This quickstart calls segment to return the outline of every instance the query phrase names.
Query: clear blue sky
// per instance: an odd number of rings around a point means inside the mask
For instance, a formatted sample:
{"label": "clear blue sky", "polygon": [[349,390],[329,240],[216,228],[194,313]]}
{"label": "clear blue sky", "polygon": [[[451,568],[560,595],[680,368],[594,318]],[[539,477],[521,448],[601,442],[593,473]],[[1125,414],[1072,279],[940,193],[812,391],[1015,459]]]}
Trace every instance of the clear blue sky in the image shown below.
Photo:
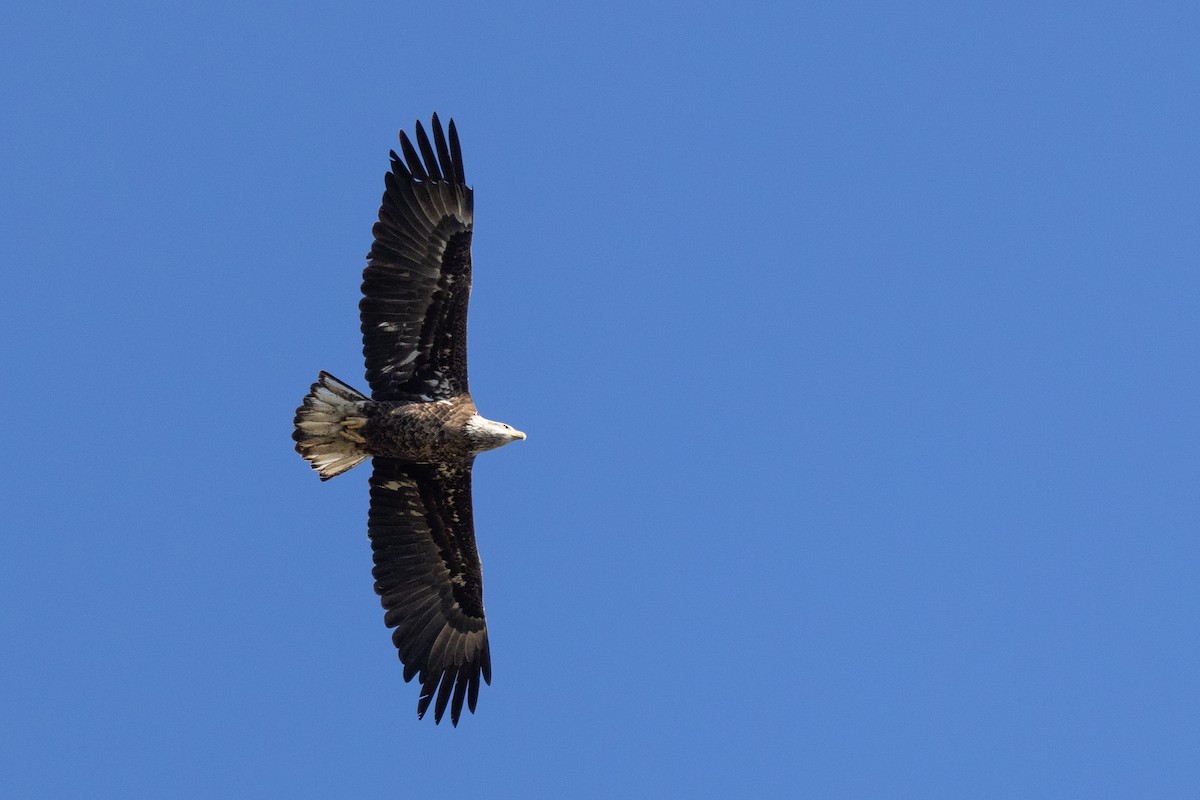
{"label": "clear blue sky", "polygon": [[[1200,154],[1200,13],[1194,3],[858,3],[705,4],[117,3],[104,7],[43,2],[0,14],[0,291],[3,542],[0,563],[0,788],[7,797],[951,798],[1188,797],[1200,796]],[[415,720],[416,685],[404,683],[370,578],[365,468],[322,485],[291,448],[292,412],[320,368],[363,386],[356,301],[395,132],[434,111],[459,123],[469,181],[476,187],[475,286],[470,319],[472,387],[482,412],[528,431],[529,441],[480,457],[474,491],[496,677],[458,729]]]}

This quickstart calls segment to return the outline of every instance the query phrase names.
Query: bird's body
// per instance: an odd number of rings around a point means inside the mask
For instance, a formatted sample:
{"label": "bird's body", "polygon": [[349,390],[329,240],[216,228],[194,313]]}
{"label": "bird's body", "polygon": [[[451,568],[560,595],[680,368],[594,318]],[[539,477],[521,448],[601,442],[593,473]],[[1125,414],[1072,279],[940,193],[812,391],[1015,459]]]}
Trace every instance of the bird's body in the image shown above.
{"label": "bird's body", "polygon": [[437,722],[449,706],[453,724],[457,724],[464,701],[475,710],[480,679],[490,683],[490,652],[482,601],[482,573],[475,544],[471,500],[471,470],[477,454],[526,437],[509,426],[480,417],[467,387],[466,318],[471,282],[472,191],[465,182],[457,133],[451,120],[448,142],[434,114],[432,143],[418,121],[415,132],[421,155],[401,131],[402,160],[394,152],[368,264],[364,272],[360,310],[370,398],[323,371],[294,417],[296,448],[325,481],[372,457],[371,500],[368,529],[374,555],[376,586],[408,681],[417,675],[422,685],[418,716],[433,703]]}
{"label": "bird's body", "polygon": [[368,421],[361,432],[368,442],[372,442],[377,455],[396,458],[415,463],[467,462],[479,452],[467,432],[469,421],[477,415],[475,405],[469,396],[464,395],[450,400],[439,402],[369,402],[365,410]]}

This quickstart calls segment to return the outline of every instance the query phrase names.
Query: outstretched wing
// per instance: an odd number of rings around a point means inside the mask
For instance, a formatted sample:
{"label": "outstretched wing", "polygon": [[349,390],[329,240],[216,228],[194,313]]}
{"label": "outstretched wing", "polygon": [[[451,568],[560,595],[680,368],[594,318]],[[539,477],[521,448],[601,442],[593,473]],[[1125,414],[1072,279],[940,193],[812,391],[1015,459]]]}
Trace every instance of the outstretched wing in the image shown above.
{"label": "outstretched wing", "polygon": [[481,677],[491,683],[490,653],[482,600],[482,574],[474,537],[471,497],[471,465],[415,464],[376,456],[370,486],[369,534],[373,547],[375,588],[385,609],[385,625],[395,628],[393,639],[403,663],[405,682],[417,675],[422,686],[417,715],[422,718],[436,693],[435,721],[439,723],[449,703],[452,723],[457,725],[465,697],[470,711],[475,712]]}
{"label": "outstretched wing", "polygon": [[415,129],[418,152],[402,130],[399,134],[403,160],[393,151],[378,221],[373,228],[374,242],[364,274],[360,307],[367,379],[375,399],[409,401],[442,399],[467,393],[466,322],[471,280],[471,246],[473,215],[473,192],[465,183],[461,152],[454,121],[450,121],[448,142],[436,114],[432,118],[433,143],[418,120]]}

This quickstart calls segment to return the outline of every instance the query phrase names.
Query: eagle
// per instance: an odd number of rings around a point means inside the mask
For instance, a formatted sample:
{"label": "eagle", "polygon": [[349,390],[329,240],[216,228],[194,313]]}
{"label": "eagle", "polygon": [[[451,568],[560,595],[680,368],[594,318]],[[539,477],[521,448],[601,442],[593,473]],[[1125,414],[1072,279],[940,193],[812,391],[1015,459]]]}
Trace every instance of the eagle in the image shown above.
{"label": "eagle", "polygon": [[416,712],[421,719],[433,703],[435,724],[449,707],[451,723],[457,727],[464,701],[473,714],[482,680],[491,684],[491,660],[482,595],[482,572],[474,534],[471,483],[473,461],[478,454],[526,438],[524,432],[479,415],[468,388],[466,329],[472,270],[473,190],[466,185],[459,137],[452,119],[446,135],[436,114],[431,119],[432,142],[419,120],[415,126],[416,147],[403,130],[398,134],[403,159],[394,150],[363,279],[360,313],[369,397],[323,371],[294,414],[294,446],[324,482],[372,458],[368,533],[373,552],[375,585],[408,683],[417,676],[421,689]]}

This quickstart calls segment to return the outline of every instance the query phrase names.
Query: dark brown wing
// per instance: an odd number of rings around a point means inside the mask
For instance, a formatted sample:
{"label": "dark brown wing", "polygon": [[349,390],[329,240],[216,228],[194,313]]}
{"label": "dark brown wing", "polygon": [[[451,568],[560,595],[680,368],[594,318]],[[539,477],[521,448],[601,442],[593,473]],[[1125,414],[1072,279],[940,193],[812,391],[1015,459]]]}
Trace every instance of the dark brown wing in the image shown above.
{"label": "dark brown wing", "polygon": [[402,130],[399,134],[403,160],[392,151],[391,171],[385,177],[386,188],[363,281],[360,308],[367,379],[376,400],[436,400],[467,393],[466,321],[471,282],[471,246],[473,215],[473,191],[465,185],[460,146],[454,122],[449,123],[449,142],[435,113],[432,119],[433,144],[418,120],[415,129],[420,155]]}
{"label": "dark brown wing", "polygon": [[395,628],[393,639],[403,663],[406,683],[416,674],[422,686],[417,715],[422,718],[436,693],[435,721],[439,723],[449,702],[452,724],[457,725],[465,697],[470,711],[475,710],[481,680],[491,683],[490,653],[482,600],[482,574],[474,536],[471,497],[471,465],[415,464],[377,456],[370,484],[369,536],[373,545],[375,588],[385,609],[385,625]]}

